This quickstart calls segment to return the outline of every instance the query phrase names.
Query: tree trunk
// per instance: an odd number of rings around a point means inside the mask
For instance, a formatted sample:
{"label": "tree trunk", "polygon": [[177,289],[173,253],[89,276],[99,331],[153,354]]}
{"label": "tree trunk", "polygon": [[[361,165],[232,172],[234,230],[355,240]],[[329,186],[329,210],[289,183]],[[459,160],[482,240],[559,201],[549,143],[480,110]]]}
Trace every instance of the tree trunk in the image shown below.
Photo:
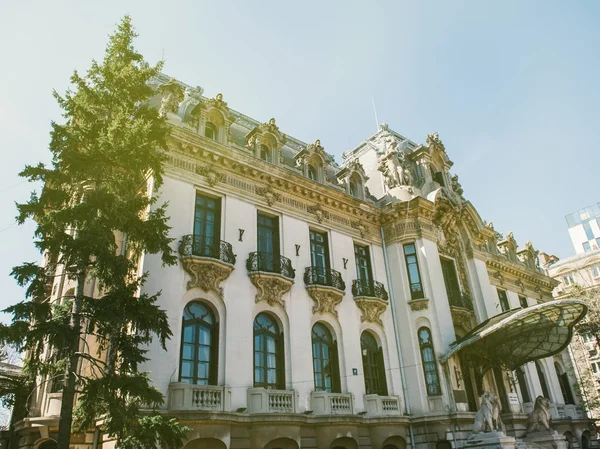
{"label": "tree trunk", "polygon": [[85,270],[81,270],[77,276],[77,289],[76,294],[73,300],[71,322],[72,341],[66,369],[64,387],[62,393],[62,399],[57,442],[57,449],[69,449],[71,432],[76,384],[76,374],[78,358],[77,353],[79,352],[81,332],[81,306],[85,283],[86,275]]}

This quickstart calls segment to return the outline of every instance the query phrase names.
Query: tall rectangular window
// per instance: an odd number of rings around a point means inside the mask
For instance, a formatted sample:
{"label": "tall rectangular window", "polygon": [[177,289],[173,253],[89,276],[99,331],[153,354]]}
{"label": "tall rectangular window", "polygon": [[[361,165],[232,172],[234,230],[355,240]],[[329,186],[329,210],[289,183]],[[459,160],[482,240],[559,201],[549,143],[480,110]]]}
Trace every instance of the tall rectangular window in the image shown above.
{"label": "tall rectangular window", "polygon": [[221,203],[219,198],[209,197],[196,193],[194,224],[194,245],[193,249],[194,255],[212,257],[218,257],[220,244],[220,223]]}
{"label": "tall rectangular window", "polygon": [[455,266],[453,261],[449,259],[440,258],[442,269],[443,276],[448,297],[449,303],[456,306],[462,306],[462,301],[460,288],[459,283],[456,272]]}
{"label": "tall rectangular window", "polygon": [[261,214],[259,213],[257,217],[257,256],[258,268],[260,271],[275,272],[279,272],[280,264],[279,229],[278,218]]}
{"label": "tall rectangular window", "polygon": [[585,252],[587,252],[591,251],[591,247],[589,242],[585,242],[581,245],[583,245],[583,248]]}
{"label": "tall rectangular window", "polygon": [[526,297],[524,296],[518,296],[521,308],[527,308],[528,306],[528,302]]}
{"label": "tall rectangular window", "polygon": [[366,246],[354,245],[354,250],[356,266],[358,280],[362,282],[366,285],[372,281],[372,275],[370,259],[369,254],[369,248]]}
{"label": "tall rectangular window", "polygon": [[323,285],[330,285],[329,265],[327,234],[318,231],[310,230],[310,242],[311,262],[313,281]]}
{"label": "tall rectangular window", "polygon": [[419,299],[424,298],[424,294],[421,281],[418,261],[417,257],[416,248],[414,243],[404,244],[404,252],[410,285],[411,297],[413,299]]}
{"label": "tall rectangular window", "polygon": [[499,290],[497,290],[501,308],[503,312],[510,310],[510,304],[507,295],[506,291],[498,289]]}

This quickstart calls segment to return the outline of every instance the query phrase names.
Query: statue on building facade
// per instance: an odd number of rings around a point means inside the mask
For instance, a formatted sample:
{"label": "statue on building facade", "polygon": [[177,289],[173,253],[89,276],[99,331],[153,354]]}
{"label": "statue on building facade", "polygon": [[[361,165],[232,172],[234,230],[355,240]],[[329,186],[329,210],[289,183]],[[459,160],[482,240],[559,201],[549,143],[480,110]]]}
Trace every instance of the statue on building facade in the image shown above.
{"label": "statue on building facade", "polygon": [[551,431],[550,422],[551,418],[550,411],[550,400],[540,395],[536,399],[533,411],[529,415],[527,423],[527,433],[537,432],[546,430],[547,431]]}
{"label": "statue on building facade", "polygon": [[184,98],[184,94],[180,84],[174,79],[172,79],[158,87],[158,91],[162,96],[161,105],[159,111],[160,116],[165,116],[169,112],[177,113],[179,104]]}

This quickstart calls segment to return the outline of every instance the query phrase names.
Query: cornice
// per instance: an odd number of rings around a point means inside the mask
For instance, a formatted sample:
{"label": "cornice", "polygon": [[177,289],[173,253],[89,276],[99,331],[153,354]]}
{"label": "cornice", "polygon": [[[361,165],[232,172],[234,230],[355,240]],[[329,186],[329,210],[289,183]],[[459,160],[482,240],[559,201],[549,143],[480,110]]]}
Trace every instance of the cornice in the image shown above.
{"label": "cornice", "polygon": [[552,299],[552,291],[559,282],[550,277],[505,259],[500,256],[483,252],[479,252],[479,256],[485,261],[490,281],[494,285],[501,287],[506,288],[509,281],[515,287],[512,291],[524,293],[529,297],[550,300]]}
{"label": "cornice", "polygon": [[[295,172],[291,169],[270,164],[242,151],[236,150],[177,127],[173,127],[169,143],[170,151],[166,155],[166,171],[195,184],[206,182],[212,187],[219,183],[219,190],[228,191],[257,204],[265,201],[270,207],[287,211],[300,216],[309,221],[315,221],[363,239],[379,242],[380,211],[378,207],[350,196],[332,186],[316,183]],[[321,213],[315,214],[318,209]]]}

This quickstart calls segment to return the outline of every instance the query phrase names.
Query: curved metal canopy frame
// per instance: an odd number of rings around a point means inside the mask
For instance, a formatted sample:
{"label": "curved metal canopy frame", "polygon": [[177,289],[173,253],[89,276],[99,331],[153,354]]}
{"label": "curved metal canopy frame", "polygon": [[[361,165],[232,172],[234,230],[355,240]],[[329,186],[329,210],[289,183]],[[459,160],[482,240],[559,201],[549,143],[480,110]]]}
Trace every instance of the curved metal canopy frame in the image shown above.
{"label": "curved metal canopy frame", "polygon": [[571,341],[574,326],[586,315],[587,307],[583,301],[575,299],[564,299],[551,301],[522,309],[511,310],[495,316],[483,322],[458,341],[452,345],[450,351],[440,358],[440,362],[445,362],[452,356],[460,352],[461,359],[474,366],[480,366],[486,370],[495,366],[500,366],[512,370],[528,362],[551,356],[563,350]]}

